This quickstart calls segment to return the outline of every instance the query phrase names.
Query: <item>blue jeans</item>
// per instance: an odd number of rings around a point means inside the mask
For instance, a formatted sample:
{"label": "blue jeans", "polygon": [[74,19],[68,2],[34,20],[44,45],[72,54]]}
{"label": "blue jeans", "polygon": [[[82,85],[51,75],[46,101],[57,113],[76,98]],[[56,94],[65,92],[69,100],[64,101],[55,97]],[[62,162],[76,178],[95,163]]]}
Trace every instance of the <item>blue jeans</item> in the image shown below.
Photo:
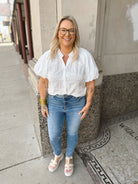
{"label": "blue jeans", "polygon": [[78,132],[81,121],[81,115],[79,115],[79,113],[85,105],[86,103],[86,97],[84,96],[80,97],[76,97],[69,95],[58,95],[52,96],[54,95],[48,95],[48,105],[49,115],[47,119],[48,125],[48,130],[50,142],[52,146],[55,155],[56,154],[58,157],[61,153],[61,137],[64,123],[65,117],[66,119],[67,139],[67,149],[66,156],[69,157],[73,155],[73,153],[78,141]]}

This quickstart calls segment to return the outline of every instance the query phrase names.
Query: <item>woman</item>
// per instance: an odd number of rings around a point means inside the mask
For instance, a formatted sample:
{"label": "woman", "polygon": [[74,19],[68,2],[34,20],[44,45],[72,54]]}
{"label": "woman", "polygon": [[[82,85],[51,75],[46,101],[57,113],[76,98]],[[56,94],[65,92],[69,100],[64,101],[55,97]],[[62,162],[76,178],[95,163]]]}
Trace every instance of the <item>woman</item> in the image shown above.
{"label": "woman", "polygon": [[40,58],[36,64],[34,68],[35,73],[40,76],[39,84],[40,100],[41,110],[43,117],[47,118],[48,126],[49,137],[54,153],[54,159],[52,159],[48,167],[49,171],[54,172],[58,167],[60,162],[63,158],[63,154],[61,151],[61,137],[64,121],[66,117],[67,141],[67,147],[64,172],[66,176],[71,176],[73,172],[74,167],[73,162],[73,153],[78,141],[78,132],[81,121],[84,119],[90,107],[95,88],[95,79],[98,78],[98,70],[94,60],[90,53],[85,49],[79,48],[79,44],[80,40],[78,27],[75,19],[71,16],[64,16],[60,21],[56,29],[55,33],[51,42],[50,50],[46,51]]}

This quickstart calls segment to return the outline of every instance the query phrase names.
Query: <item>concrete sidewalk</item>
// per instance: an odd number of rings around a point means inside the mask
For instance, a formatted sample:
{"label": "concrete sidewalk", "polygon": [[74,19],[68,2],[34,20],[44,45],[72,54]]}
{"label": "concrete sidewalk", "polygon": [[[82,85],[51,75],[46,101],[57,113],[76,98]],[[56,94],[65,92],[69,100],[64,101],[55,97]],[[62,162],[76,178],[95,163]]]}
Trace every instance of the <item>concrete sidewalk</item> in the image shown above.
{"label": "concrete sidewalk", "polygon": [[76,153],[74,156],[75,167],[75,171],[72,177],[65,177],[63,172],[64,168],[64,162],[63,160],[58,170],[54,173],[50,173],[47,168],[48,164],[51,159],[52,155],[48,155],[46,158],[42,157],[36,137],[33,125],[32,109],[31,98],[29,92],[29,85],[26,80],[18,58],[19,57],[15,50],[14,46],[11,44],[0,44],[0,85],[1,89],[0,92],[0,96],[1,100],[0,104],[0,183],[3,184],[54,184],[52,183],[61,184],[73,184],[77,183],[82,184],[94,184],[83,163],[79,156]]}

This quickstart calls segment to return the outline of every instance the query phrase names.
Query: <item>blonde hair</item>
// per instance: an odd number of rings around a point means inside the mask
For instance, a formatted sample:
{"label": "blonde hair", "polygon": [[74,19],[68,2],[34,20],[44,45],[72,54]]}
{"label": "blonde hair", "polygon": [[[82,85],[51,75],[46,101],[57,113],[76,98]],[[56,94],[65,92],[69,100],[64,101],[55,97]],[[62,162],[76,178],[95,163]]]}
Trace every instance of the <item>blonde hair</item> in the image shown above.
{"label": "blonde hair", "polygon": [[75,40],[73,44],[73,61],[77,60],[79,56],[79,49],[80,39],[78,27],[77,23],[74,17],[72,16],[64,16],[59,22],[57,26],[51,42],[50,45],[50,58],[53,59],[57,56],[57,53],[60,47],[60,45],[58,37],[58,33],[60,26],[60,25],[64,20],[68,20],[72,22],[74,24],[75,30]]}

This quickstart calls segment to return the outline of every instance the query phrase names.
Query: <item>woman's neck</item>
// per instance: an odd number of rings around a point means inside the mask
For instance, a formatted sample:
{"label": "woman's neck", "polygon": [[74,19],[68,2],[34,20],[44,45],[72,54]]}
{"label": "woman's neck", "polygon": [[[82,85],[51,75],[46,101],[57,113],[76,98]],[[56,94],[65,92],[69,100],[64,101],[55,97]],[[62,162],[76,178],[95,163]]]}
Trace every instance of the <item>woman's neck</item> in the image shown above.
{"label": "woman's neck", "polygon": [[65,48],[61,47],[60,48],[60,49],[63,55],[68,55],[71,51],[72,53],[73,48],[69,48],[63,47]]}

